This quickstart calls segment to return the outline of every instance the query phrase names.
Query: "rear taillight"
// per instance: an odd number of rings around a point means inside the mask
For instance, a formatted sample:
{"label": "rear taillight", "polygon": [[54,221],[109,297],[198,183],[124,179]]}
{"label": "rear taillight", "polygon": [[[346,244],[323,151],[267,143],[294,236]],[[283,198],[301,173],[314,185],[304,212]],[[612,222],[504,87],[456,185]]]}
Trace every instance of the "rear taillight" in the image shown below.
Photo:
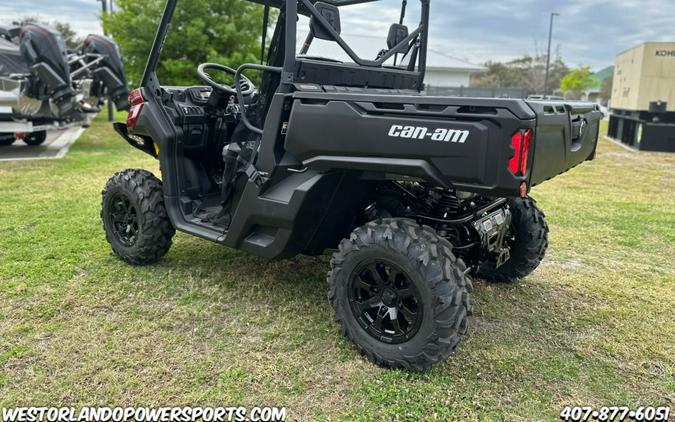
{"label": "rear taillight", "polygon": [[522,148],[520,162],[520,171],[522,175],[525,175],[527,171],[527,167],[529,155],[529,151],[532,135],[532,129],[528,129],[523,133],[522,142]]}
{"label": "rear taillight", "polygon": [[128,98],[130,106],[129,112],[127,118],[127,128],[130,129],[136,128],[135,127],[145,100],[142,93],[140,87],[131,91]]}
{"label": "rear taillight", "polygon": [[525,175],[527,171],[527,167],[529,154],[529,150],[532,138],[532,130],[530,129],[518,130],[512,137],[511,141],[514,152],[513,156],[509,161],[509,170],[515,175]]}

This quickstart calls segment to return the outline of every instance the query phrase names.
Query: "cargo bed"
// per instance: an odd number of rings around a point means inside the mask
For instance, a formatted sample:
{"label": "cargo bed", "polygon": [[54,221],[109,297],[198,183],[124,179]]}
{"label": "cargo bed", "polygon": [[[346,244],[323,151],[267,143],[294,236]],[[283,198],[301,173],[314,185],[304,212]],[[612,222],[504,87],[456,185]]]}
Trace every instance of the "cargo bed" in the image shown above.
{"label": "cargo bed", "polygon": [[[494,196],[516,196],[520,194],[522,182],[528,188],[560,174],[594,156],[601,113],[596,104],[575,102],[533,101],[506,99],[379,95],[367,93],[296,92],[287,127],[285,148],[307,167],[326,170],[335,169],[351,169],[380,174],[412,176],[444,186],[453,186],[457,189]],[[523,144],[527,136],[529,145],[523,158],[517,157],[514,146]],[[523,163],[524,174],[509,167],[514,162]],[[522,136],[516,145],[513,140],[516,136]]]}

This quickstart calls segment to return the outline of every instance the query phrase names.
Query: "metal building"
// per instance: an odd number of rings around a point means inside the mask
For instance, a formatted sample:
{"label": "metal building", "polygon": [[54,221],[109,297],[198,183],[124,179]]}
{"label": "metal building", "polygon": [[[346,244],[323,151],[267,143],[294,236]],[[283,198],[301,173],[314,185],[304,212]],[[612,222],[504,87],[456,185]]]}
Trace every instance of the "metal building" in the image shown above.
{"label": "metal building", "polygon": [[609,136],[640,150],[663,151],[675,152],[675,42],[648,42],[632,48],[617,55],[613,79],[609,128]]}

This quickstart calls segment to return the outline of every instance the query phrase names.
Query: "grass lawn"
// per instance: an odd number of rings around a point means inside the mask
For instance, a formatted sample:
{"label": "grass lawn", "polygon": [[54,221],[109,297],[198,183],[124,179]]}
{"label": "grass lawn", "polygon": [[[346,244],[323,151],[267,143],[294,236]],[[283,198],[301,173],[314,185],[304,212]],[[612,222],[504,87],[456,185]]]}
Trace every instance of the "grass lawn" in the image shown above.
{"label": "grass lawn", "polygon": [[549,251],[541,267],[517,286],[490,285],[478,280],[470,332],[455,356],[423,373],[383,370],[364,360],[340,334],[326,297],[327,258],[305,258],[271,262],[179,233],[170,252],[157,265],[135,268],[116,260],[105,240],[99,218],[100,191],[112,173],[128,167],[144,167],[159,175],[157,162],[129,146],[100,118],[86,131],[63,160],[0,163],[0,406],[37,405],[247,405],[284,405],[292,419],[383,419],[554,420],[566,405],[675,405],[675,155],[630,152],[603,140],[596,159],[534,189],[532,193],[546,213],[551,230]]}

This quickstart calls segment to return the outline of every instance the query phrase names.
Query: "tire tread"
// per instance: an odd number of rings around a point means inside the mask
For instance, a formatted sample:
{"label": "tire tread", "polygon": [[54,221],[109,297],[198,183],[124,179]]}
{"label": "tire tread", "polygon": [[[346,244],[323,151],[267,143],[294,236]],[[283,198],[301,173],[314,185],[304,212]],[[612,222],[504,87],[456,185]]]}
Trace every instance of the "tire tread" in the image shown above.
{"label": "tire tread", "polygon": [[545,214],[538,208],[534,199],[530,197],[516,199],[511,202],[511,208],[518,232],[515,236],[527,236],[527,242],[523,244],[516,250],[512,250],[511,258],[499,268],[494,268],[494,264],[481,265],[478,270],[477,275],[489,282],[514,283],[530,274],[539,266],[545,255],[548,245],[548,235],[549,229],[545,219]]}
{"label": "tire tread", "polygon": [[[467,319],[471,309],[470,290],[472,290],[471,281],[464,273],[465,266],[461,260],[456,258],[452,252],[452,247],[447,240],[437,235],[431,227],[418,225],[414,220],[396,218],[372,221],[354,230],[349,238],[343,239],[331,260],[331,268],[327,275],[329,287],[328,297],[334,309],[334,318],[341,326],[341,333],[356,345],[357,349],[371,361],[383,367],[421,371],[444,359],[455,351],[460,341],[460,336],[466,333]],[[421,350],[413,355],[400,356],[394,359],[384,357],[378,351],[358,343],[350,325],[346,323],[346,318],[354,318],[351,314],[344,315],[338,303],[338,286],[349,278],[344,276],[342,265],[350,255],[372,246],[376,246],[386,248],[413,262],[427,283],[435,300],[433,304],[433,320],[434,328],[424,341]]]}
{"label": "tire tread", "polygon": [[[113,252],[122,260],[133,265],[144,265],[156,262],[167,253],[172,243],[172,238],[175,232],[166,212],[161,181],[148,171],[143,169],[127,169],[113,175],[108,181],[102,192],[102,203],[101,216],[106,236],[106,240],[111,244]],[[106,227],[104,215],[105,197],[113,188],[120,188],[137,199],[139,207],[139,225],[143,226],[136,247],[130,248],[122,246],[118,246],[113,234]]]}

